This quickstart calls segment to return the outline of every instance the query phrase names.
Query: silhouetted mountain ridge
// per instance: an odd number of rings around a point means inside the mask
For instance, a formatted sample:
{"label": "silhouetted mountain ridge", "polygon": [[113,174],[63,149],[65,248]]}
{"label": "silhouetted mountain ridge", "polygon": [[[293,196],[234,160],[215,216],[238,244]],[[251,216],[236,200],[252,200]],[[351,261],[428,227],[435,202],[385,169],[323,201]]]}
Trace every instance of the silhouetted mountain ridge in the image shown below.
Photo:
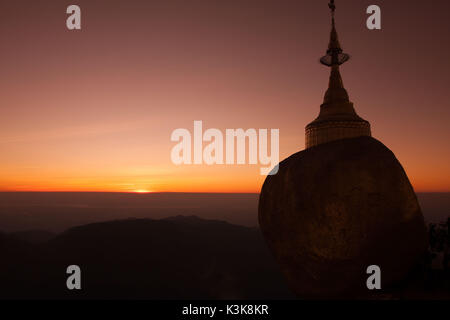
{"label": "silhouetted mountain ridge", "polygon": [[[222,221],[202,219],[194,216],[178,216],[160,220],[146,219],[132,219],[108,221],[73,227],[44,243],[32,245],[9,236],[7,246],[15,250],[9,250],[1,265],[0,279],[3,289],[0,297],[53,298],[151,298],[155,299],[222,298],[282,298],[291,297],[276,266],[263,241],[258,229],[233,225]],[[66,289],[66,267],[73,264],[79,265],[82,271],[82,291],[71,291]],[[13,254],[19,246],[21,254]]]}

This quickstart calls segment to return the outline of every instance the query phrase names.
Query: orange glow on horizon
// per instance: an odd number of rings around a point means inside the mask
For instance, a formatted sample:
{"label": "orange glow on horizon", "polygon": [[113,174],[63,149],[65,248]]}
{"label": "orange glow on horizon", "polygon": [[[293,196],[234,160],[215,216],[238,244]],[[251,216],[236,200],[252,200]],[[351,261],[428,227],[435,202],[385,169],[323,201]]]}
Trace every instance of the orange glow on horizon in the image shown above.
{"label": "orange glow on horizon", "polygon": [[[0,186],[0,192],[112,192],[139,193],[143,194],[150,193],[170,192],[193,193],[259,193],[265,178],[266,177],[255,174],[247,180],[245,178],[235,182],[225,179],[221,176],[216,177],[217,182],[213,183],[205,178],[204,181],[195,181],[195,179],[167,179],[158,183],[151,184],[151,188],[137,187],[140,183],[107,183],[107,181],[98,181],[86,183],[79,182],[75,184],[68,181],[64,184],[58,185],[57,181],[37,181],[31,184],[10,186],[12,187]],[[420,180],[415,178],[410,179],[416,193],[417,192],[450,192],[445,179],[427,178],[425,177]]]}

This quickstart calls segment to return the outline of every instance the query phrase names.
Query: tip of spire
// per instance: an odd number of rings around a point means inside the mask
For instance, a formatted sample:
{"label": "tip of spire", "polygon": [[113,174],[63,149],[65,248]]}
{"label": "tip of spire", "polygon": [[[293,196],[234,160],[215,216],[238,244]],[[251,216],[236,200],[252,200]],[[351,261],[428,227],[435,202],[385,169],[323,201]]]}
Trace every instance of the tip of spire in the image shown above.
{"label": "tip of spire", "polygon": [[330,0],[330,2],[328,5],[331,11],[332,21],[332,26],[330,35],[330,39],[327,52],[325,56],[320,59],[320,61],[322,64],[330,67],[334,65],[340,65],[344,63],[350,59],[349,55],[344,53],[340,45],[337,32],[335,26],[335,21],[334,14],[336,7],[334,3],[334,0]]}
{"label": "tip of spire", "polygon": [[334,0],[330,0],[330,3],[328,5],[329,7],[332,12],[333,14],[336,8],[335,3],[334,5]]}

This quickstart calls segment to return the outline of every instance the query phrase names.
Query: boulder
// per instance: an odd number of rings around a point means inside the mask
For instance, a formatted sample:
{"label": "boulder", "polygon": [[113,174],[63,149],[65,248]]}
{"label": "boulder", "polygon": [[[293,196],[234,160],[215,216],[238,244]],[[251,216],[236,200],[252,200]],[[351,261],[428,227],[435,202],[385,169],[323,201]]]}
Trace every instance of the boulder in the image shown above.
{"label": "boulder", "polygon": [[360,297],[369,291],[366,285],[368,265],[380,266],[382,289],[387,289],[401,282],[421,260],[427,248],[427,235],[423,217],[417,198],[405,172],[393,153],[378,140],[368,136],[338,140],[313,147],[294,154],[280,163],[278,174],[267,177],[262,188],[259,201],[259,223],[264,237],[292,289],[300,298],[322,298]]}

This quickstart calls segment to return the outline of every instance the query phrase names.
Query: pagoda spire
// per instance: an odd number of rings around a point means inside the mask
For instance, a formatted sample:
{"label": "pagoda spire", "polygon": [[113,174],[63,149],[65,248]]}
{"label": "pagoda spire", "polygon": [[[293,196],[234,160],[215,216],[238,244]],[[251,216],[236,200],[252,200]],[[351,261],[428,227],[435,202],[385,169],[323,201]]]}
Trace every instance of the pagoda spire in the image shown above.
{"label": "pagoda spire", "polygon": [[306,138],[306,148],[337,140],[361,136],[371,136],[371,131],[369,122],[358,116],[354,109],[353,104],[349,99],[349,95],[344,87],[339,68],[341,64],[347,62],[350,58],[349,54],[344,53],[340,44],[335,22],[335,12],[336,8],[334,0],[330,0],[329,7],[331,11],[331,29],[329,42],[327,51],[325,56],[320,59],[320,63],[331,68],[328,87],[325,94],[324,100],[320,108],[319,116],[305,128]]}
{"label": "pagoda spire", "polygon": [[326,92],[324,99],[324,104],[328,104],[340,102],[349,102],[349,97],[347,92],[344,87],[341,75],[340,74],[339,66],[349,60],[350,56],[342,51],[335,24],[335,13],[336,7],[333,0],[331,0],[328,5],[331,11],[331,28],[329,44],[325,55],[320,60],[321,63],[326,66],[331,67],[328,90]]}

